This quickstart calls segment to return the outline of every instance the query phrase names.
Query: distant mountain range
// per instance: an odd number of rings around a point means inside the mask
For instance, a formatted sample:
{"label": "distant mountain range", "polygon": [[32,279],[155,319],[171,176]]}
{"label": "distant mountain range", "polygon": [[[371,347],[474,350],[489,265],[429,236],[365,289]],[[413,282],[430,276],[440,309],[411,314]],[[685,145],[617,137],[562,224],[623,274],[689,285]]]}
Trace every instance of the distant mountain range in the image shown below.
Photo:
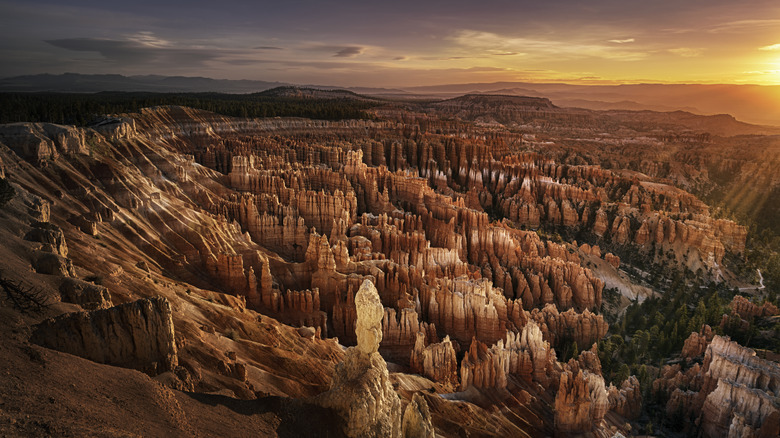
{"label": "distant mountain range", "polygon": [[180,92],[184,93],[197,92],[210,92],[240,94],[256,93],[275,88],[294,85],[303,88],[340,89],[368,95],[389,94],[410,94],[404,90],[366,87],[344,87],[317,85],[302,85],[289,83],[254,80],[231,80],[196,77],[148,75],[125,76],[117,74],[101,74],[91,75],[71,73],[57,75],[45,74],[19,76],[0,79],[0,91],[9,92],[61,92],[92,93],[106,91],[131,92]]}
{"label": "distant mountain range", "polygon": [[780,86],[743,85],[727,84],[706,85],[698,84],[635,84],[613,85],[581,85],[550,83],[497,82],[447,85],[423,87],[413,87],[405,90],[411,93],[451,97],[471,93],[507,94],[549,98],[555,105],[563,107],[578,107],[599,110],[647,110],[667,112],[680,110],[705,115],[730,114],[738,119],[749,123],[780,126]]}
{"label": "distant mountain range", "polygon": [[191,92],[252,93],[284,85],[291,85],[286,83],[248,80],[224,80],[199,77],[165,76],[152,75],[136,76],[126,76],[115,74],[87,75],[71,73],[57,75],[45,74],[22,76],[0,79],[0,90],[5,91],[34,92],[50,91],[55,92],[67,92],[90,93],[105,91],[138,92]]}
{"label": "distant mountain range", "polygon": [[[323,89],[343,89],[366,95],[393,98],[449,98],[461,95],[485,93],[548,98],[559,107],[577,107],[598,110],[648,110],[665,112],[681,110],[704,115],[729,114],[743,121],[759,124],[780,126],[780,86],[741,85],[659,84],[581,85],[550,83],[496,82],[397,88],[342,87],[319,85],[303,85],[307,87]],[[125,76],[116,74],[94,75],[67,73],[58,75],[45,74],[22,76],[0,79],[0,91],[31,92],[44,91],[90,93],[104,91],[147,92],[187,92],[252,93],[294,84],[253,80],[228,80],[196,77],[145,75],[141,76]]]}

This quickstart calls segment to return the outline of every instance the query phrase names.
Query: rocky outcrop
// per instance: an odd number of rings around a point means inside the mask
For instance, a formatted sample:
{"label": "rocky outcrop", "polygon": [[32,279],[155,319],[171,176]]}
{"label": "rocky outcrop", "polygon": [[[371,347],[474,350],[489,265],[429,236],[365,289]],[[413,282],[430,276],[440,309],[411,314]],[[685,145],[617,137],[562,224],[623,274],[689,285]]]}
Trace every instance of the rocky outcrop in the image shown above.
{"label": "rocky outcrop", "polygon": [[435,432],[431,422],[431,415],[426,401],[419,393],[415,393],[410,402],[404,411],[402,426],[402,436],[405,438],[435,438]]}
{"label": "rocky outcrop", "polygon": [[458,278],[454,280],[446,279],[437,279],[438,287],[434,288],[424,288],[421,292],[421,302],[427,304],[427,310],[428,320],[463,345],[467,343],[474,336],[484,342],[494,342],[504,335],[506,318],[500,318],[499,309],[504,309],[501,314],[505,315],[505,305],[506,299],[493,288],[488,280],[475,281],[464,278]]}
{"label": "rocky outcrop", "polygon": [[598,344],[594,343],[590,350],[584,350],[579,353],[577,359],[580,369],[585,370],[598,375],[602,375],[602,371],[601,362],[598,355]]}
{"label": "rocky outcrop", "polygon": [[695,357],[702,356],[705,352],[709,343],[713,337],[713,333],[711,327],[708,325],[704,325],[699,332],[692,332],[690,336],[685,340],[682,348],[681,355],[683,358],[690,359]]}
{"label": "rocky outcrop", "polygon": [[721,336],[714,336],[705,354],[703,369],[705,379],[703,390],[708,391],[713,388],[718,380],[727,380],[744,386],[779,395],[780,391],[780,367],[776,363],[759,358],[753,350],[743,347],[737,343]]}
{"label": "rocky outcrop", "polygon": [[89,154],[89,148],[86,141],[89,134],[82,129],[71,126],[42,123],[13,123],[11,124],[0,125],[0,141],[10,147],[18,156],[35,164],[41,165],[49,160],[55,160],[62,155]]}
{"label": "rocky outcrop", "polygon": [[544,387],[548,386],[555,362],[555,353],[542,338],[542,333],[534,322],[529,322],[520,333],[507,332],[506,339],[502,339],[489,348],[483,343],[474,338],[469,349],[461,363],[460,373],[462,391],[471,386],[479,388],[493,388],[502,389],[507,386],[507,380],[510,375],[514,375],[527,382],[537,382]]}
{"label": "rocky outcrop", "polygon": [[[678,365],[664,367],[660,378],[653,382],[653,391],[664,390],[670,395],[666,411],[670,415],[680,412],[695,418],[703,436],[708,437],[731,436],[732,431],[748,437],[775,436],[780,430],[780,408],[776,401],[780,393],[780,368],[776,363],[759,358],[753,350],[743,347],[727,338],[715,335],[707,346],[702,367],[697,364],[682,373]],[[691,338],[701,340],[705,334],[692,334]],[[706,333],[706,326],[701,332]]]}
{"label": "rocky outcrop", "polygon": [[[23,239],[43,244],[32,253],[31,262],[32,267],[37,273],[70,277],[75,277],[75,271],[71,260],[67,258],[68,250],[64,234],[61,228],[46,221],[37,221],[32,223],[32,227],[25,235]],[[40,203],[39,207],[43,212],[42,216],[49,216],[49,207],[48,203]]]}
{"label": "rocky outcrop", "polygon": [[42,274],[53,275],[68,277],[75,277],[75,271],[71,260],[55,253],[43,251],[36,251],[32,257],[32,266],[35,272]]}
{"label": "rocky outcrop", "polygon": [[638,418],[641,412],[642,404],[642,395],[639,381],[635,376],[631,376],[621,384],[620,388],[610,385],[607,389],[610,410],[627,419],[634,419]]}
{"label": "rocky outcrop", "polygon": [[602,315],[598,315],[587,310],[581,313],[577,313],[572,308],[560,314],[554,305],[548,305],[541,309],[534,309],[530,313],[529,318],[538,324],[545,338],[552,346],[557,346],[567,341],[573,341],[583,348],[591,345],[605,336],[608,330],[608,325]]}
{"label": "rocky outcrop", "polygon": [[454,388],[458,386],[458,363],[454,347],[448,336],[440,343],[432,343],[426,346],[425,343],[426,337],[424,332],[417,332],[416,341],[410,359],[410,367],[413,372],[420,374],[434,381],[450,385]]}
{"label": "rocky outcrop", "polygon": [[426,338],[432,342],[436,341],[436,333],[435,326],[419,321],[418,314],[412,309],[408,308],[404,308],[398,313],[395,309],[385,308],[385,312],[382,325],[383,331],[382,346],[403,346],[412,349],[416,344],[419,333],[424,333]]}
{"label": "rocky outcrop", "polygon": [[561,373],[559,387],[555,399],[555,428],[558,433],[571,434],[585,433],[600,425],[610,405],[606,388],[602,377],[579,369],[576,373],[568,370]]}
{"label": "rocky outcrop", "polygon": [[47,136],[41,124],[23,123],[3,125],[0,131],[0,141],[8,146],[22,158],[35,163],[56,159],[60,155],[53,141]]}
{"label": "rocky outcrop", "polygon": [[[337,411],[345,420],[344,434],[349,437],[400,437],[403,431],[403,426],[400,400],[392,388],[386,364],[378,352],[382,336],[381,322],[384,315],[384,309],[375,287],[371,281],[365,280],[355,296],[355,305],[357,313],[356,332],[357,346],[349,348],[346,353],[343,362],[338,365],[334,376],[331,390],[316,397],[314,402]],[[413,411],[409,413],[408,431],[425,430],[427,426],[419,424],[425,420],[424,410],[418,403],[417,416]]]}
{"label": "rocky outcrop", "polygon": [[31,341],[50,348],[79,356],[96,362],[137,369],[153,375],[167,371],[172,371],[178,366],[178,361],[170,303],[164,297],[139,300],[105,309],[65,314],[53,319],[46,320],[35,328]]}
{"label": "rocky outcrop", "polygon": [[620,257],[616,256],[611,253],[606,253],[604,256],[604,260],[616,269],[620,268]]}
{"label": "rocky outcrop", "polygon": [[65,278],[60,285],[59,290],[63,301],[81,305],[81,307],[87,310],[107,309],[113,306],[110,294],[107,288],[96,284],[72,278]]}
{"label": "rocky outcrop", "polygon": [[[320,297],[318,287],[313,290],[307,290],[299,291],[289,290],[283,294],[273,290],[266,296],[263,297],[264,311],[274,315],[280,320],[288,324],[298,327],[310,327],[314,329],[319,336],[325,336],[328,332],[327,314],[321,310]],[[249,295],[246,300],[249,304]]]}
{"label": "rocky outcrop", "polygon": [[25,240],[43,243],[48,251],[56,254],[62,257],[67,257],[68,253],[68,250],[64,234],[58,226],[47,222],[34,222],[31,229],[24,237]]}
{"label": "rocky outcrop", "polygon": [[715,390],[706,397],[700,419],[700,423],[703,436],[708,437],[737,436],[748,438],[768,436],[778,436],[780,432],[780,424],[778,420],[780,413],[777,403],[777,394],[768,393],[735,382],[719,379]]}
{"label": "rocky outcrop", "polygon": [[723,243],[725,248],[735,253],[740,254],[744,252],[747,233],[746,227],[738,225],[732,221],[723,219],[714,220],[715,232],[716,234]]}
{"label": "rocky outcrop", "polygon": [[753,318],[758,317],[763,317],[772,316],[780,314],[780,310],[775,305],[768,301],[766,301],[759,306],[751,302],[746,298],[740,295],[735,295],[730,304],[733,313],[736,313],[741,319],[749,321]]}
{"label": "rocky outcrop", "polygon": [[600,209],[596,212],[595,221],[593,227],[593,231],[596,236],[603,237],[606,233],[609,226],[609,220],[606,212]]}
{"label": "rocky outcrop", "polygon": [[688,359],[703,356],[709,343],[713,337],[713,333],[709,325],[704,325],[700,331],[701,332],[692,332],[688,338],[684,342],[681,352],[681,357]]}

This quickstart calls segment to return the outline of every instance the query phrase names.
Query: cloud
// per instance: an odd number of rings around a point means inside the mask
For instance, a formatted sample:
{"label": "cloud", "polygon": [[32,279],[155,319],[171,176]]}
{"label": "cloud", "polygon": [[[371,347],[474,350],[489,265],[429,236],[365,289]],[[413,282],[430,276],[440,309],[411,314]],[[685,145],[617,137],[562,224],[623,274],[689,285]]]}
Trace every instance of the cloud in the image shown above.
{"label": "cloud", "polygon": [[626,39],[612,39],[607,41],[613,43],[618,44],[623,44],[636,42],[634,38],[628,38]]}
{"label": "cloud", "polygon": [[463,69],[459,69],[462,71],[469,72],[495,72],[510,71],[510,69],[498,67],[481,66],[483,67],[472,67]]}
{"label": "cloud", "polygon": [[258,47],[253,47],[253,49],[258,50],[284,50],[283,48],[274,46],[256,46]]}
{"label": "cloud", "polygon": [[688,58],[699,57],[704,54],[704,49],[700,48],[681,47],[680,48],[669,49],[668,52],[679,56]]}
{"label": "cloud", "polygon": [[747,19],[743,20],[737,20],[718,24],[710,28],[708,32],[714,33],[727,32],[741,32],[747,30],[755,30],[756,28],[773,27],[780,25],[780,19]]}
{"label": "cloud", "polygon": [[139,34],[130,39],[122,40],[91,38],[72,38],[49,40],[45,40],[48,44],[68,50],[82,52],[94,52],[98,53],[108,60],[121,64],[199,65],[207,61],[216,59],[231,52],[213,49],[195,48],[174,48],[169,42],[154,38],[150,35]]}
{"label": "cloud", "polygon": [[354,57],[362,54],[365,48],[356,46],[350,46],[348,47],[344,47],[337,51],[333,56],[336,57]]}
{"label": "cloud", "polygon": [[780,74],[780,70],[761,70],[757,71],[747,71],[743,72],[743,74],[756,75],[775,75]]}
{"label": "cloud", "polygon": [[238,58],[236,59],[224,59],[219,61],[229,65],[240,66],[246,66],[260,64],[265,64],[277,62],[273,60],[260,59],[256,59]]}
{"label": "cloud", "polygon": [[514,53],[545,59],[578,59],[591,57],[614,60],[629,61],[638,61],[646,58],[649,53],[633,50],[628,50],[611,45],[572,41],[562,41],[520,37],[511,37],[488,32],[468,30],[462,30],[451,38],[464,50],[470,53],[478,52],[491,54]]}
{"label": "cloud", "polygon": [[162,39],[154,35],[154,33],[146,31],[142,31],[131,35],[127,37],[128,41],[137,43],[142,46],[162,48],[169,47],[171,46],[171,42],[167,40]]}
{"label": "cloud", "polygon": [[760,47],[759,50],[766,51],[775,51],[780,50],[780,43],[777,44],[769,45],[768,46]]}
{"label": "cloud", "polygon": [[421,60],[428,61],[451,61],[456,60],[471,59],[474,57],[458,56],[443,57],[435,56],[426,56],[418,58]]}
{"label": "cloud", "polygon": [[332,57],[352,58],[362,54],[367,50],[367,47],[352,45],[338,45],[316,44],[308,44],[310,45],[298,46],[297,49],[310,51],[330,53]]}

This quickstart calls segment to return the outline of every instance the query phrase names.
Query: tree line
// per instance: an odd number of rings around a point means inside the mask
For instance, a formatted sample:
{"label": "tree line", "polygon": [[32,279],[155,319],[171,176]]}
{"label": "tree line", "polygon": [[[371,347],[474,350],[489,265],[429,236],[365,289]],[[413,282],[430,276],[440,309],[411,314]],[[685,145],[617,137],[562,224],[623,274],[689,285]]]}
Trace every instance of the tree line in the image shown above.
{"label": "tree line", "polygon": [[273,117],[299,117],[328,120],[365,119],[371,117],[365,110],[377,105],[379,102],[345,98],[321,99],[264,95],[260,93],[246,94],[196,93],[102,92],[93,94],[40,92],[38,93],[0,93],[0,123],[25,122],[43,122],[81,126],[87,126],[100,115],[136,112],[145,107],[168,105],[185,106],[208,111],[228,116],[256,118]]}

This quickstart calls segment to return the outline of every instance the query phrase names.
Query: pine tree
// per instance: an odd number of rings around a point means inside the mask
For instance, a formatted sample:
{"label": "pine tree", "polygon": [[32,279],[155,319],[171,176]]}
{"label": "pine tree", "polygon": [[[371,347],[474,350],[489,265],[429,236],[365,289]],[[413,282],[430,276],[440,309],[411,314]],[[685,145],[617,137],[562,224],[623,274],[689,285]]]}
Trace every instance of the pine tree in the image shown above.
{"label": "pine tree", "polygon": [[573,358],[574,359],[578,358],[579,354],[579,351],[578,346],[576,341],[573,341],[571,345],[569,358]]}

